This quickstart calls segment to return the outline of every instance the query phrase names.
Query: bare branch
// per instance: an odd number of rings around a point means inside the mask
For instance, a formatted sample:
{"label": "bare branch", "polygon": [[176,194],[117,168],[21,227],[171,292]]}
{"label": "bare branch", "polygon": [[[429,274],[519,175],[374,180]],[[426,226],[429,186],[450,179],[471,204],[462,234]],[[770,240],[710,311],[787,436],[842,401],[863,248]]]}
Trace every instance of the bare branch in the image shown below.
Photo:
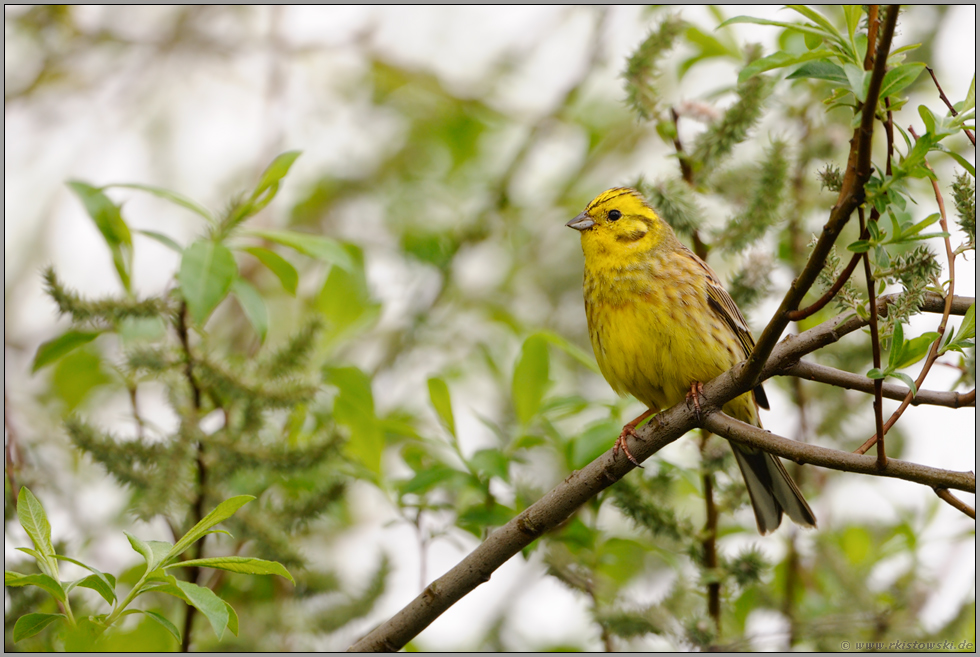
{"label": "bare branch", "polygon": [[[806,361],[800,361],[783,370],[781,374],[832,385],[843,388],[873,394],[873,381],[865,376]],[[926,390],[920,390],[910,403],[914,406],[923,405],[932,405],[952,408],[975,407],[975,393],[962,394],[956,391],[946,392]],[[903,401],[911,390],[903,385],[885,382],[882,388],[883,397],[899,401]]]}
{"label": "bare branch", "polygon": [[[888,462],[885,449],[885,430],[883,426],[882,379],[878,378],[874,382],[874,397],[873,406],[876,430],[875,439],[877,446],[877,466],[883,470]],[[869,323],[871,335],[872,358],[874,368],[880,371],[881,365],[881,347],[878,329],[878,313],[870,313],[870,319]],[[868,252],[865,250],[862,257],[870,305],[876,307],[875,280],[872,274]],[[862,234],[866,231],[866,227],[863,207],[858,209],[861,230]]]}
{"label": "bare branch", "polygon": [[938,487],[934,487],[934,490],[939,497],[955,508],[974,520],[976,519],[975,509],[974,509],[951,494],[947,488]]}
{"label": "bare branch", "polygon": [[880,468],[875,457],[855,454],[790,440],[736,420],[718,411],[707,415],[704,422],[706,428],[730,440],[761,449],[775,455],[801,463],[807,463],[841,471],[897,478],[934,487],[952,488],[975,493],[975,475],[971,472],[960,472],[940,469],[890,458],[884,468]]}
{"label": "bare branch", "polygon": [[[850,277],[857,264],[862,258],[862,254],[856,252],[851,259],[832,286],[816,301],[808,307],[801,309],[789,311],[786,318],[791,321],[799,321],[807,318],[819,311],[832,300],[846,283]],[[860,239],[867,239],[870,235],[865,232],[861,234]]]}

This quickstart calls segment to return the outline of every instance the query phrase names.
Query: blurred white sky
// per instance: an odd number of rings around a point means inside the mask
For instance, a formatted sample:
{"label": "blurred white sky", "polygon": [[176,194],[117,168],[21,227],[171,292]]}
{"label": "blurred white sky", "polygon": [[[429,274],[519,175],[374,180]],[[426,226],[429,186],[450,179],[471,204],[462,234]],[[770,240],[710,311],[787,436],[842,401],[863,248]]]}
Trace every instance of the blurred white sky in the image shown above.
{"label": "blurred white sky", "polygon": [[[74,8],[85,26],[110,26],[120,35],[147,44],[129,49],[125,60],[102,54],[71,65],[78,78],[55,84],[26,101],[5,102],[5,345],[5,385],[16,407],[39,390],[28,371],[35,347],[65,328],[41,292],[39,269],[51,262],[71,285],[91,296],[119,291],[103,241],[63,182],[78,178],[93,183],[142,182],[174,189],[217,209],[230,194],[244,188],[277,152],[298,147],[305,151],[263,221],[280,221],[303,186],[325,170],[352,176],[375,165],[391,143],[401,138],[399,119],[370,106],[369,90],[357,88],[366,66],[364,47],[399,62],[436,72],[445,84],[463,94],[485,93],[481,81],[508,54],[515,56],[510,73],[492,90],[493,103],[503,111],[532,120],[549,110],[584,64],[594,7],[251,7],[202,24],[203,31],[225,46],[225,54],[200,58],[184,49],[161,55],[153,44],[171,29],[174,10],[166,7],[106,6]],[[510,617],[515,649],[535,647],[579,631],[582,642],[597,648],[600,641],[580,599],[540,575],[540,567],[517,558],[418,637],[419,646],[452,650],[511,603],[520,611]],[[355,583],[367,575],[381,549],[395,558],[394,586],[371,619],[376,622],[397,610],[419,591],[416,538],[407,526],[385,524],[395,519],[385,499],[363,485],[358,497],[366,522],[329,555]],[[975,555],[970,542],[958,540],[973,524],[942,504],[935,522],[923,535],[922,556],[940,584],[927,601],[927,619],[936,626],[946,620],[951,605],[972,592]],[[816,510],[822,522],[837,523],[936,504],[931,492],[905,482],[872,480],[854,475],[840,481]],[[963,459],[974,448],[963,443],[975,431],[975,416],[926,407],[907,414],[903,421],[914,440],[907,458],[941,467],[974,468]],[[964,97],[975,69],[975,5],[950,8],[932,63],[953,102]],[[608,75],[593,82],[589,92],[625,97],[619,76],[625,57],[644,36],[651,22],[638,7],[611,7],[604,25],[603,51]],[[146,196],[126,193],[126,217],[136,227],[163,230],[184,243],[200,229],[193,217]],[[177,257],[155,243],[137,237],[135,287],[144,294],[157,293],[169,282]],[[9,86],[30,75],[39,54],[6,32],[5,77]],[[474,545],[468,536],[456,542],[436,541],[428,556],[429,579],[442,574]],[[703,72],[688,76],[680,96],[693,98],[717,85],[717,79]],[[748,14],[795,20],[789,11],[753,6],[724,8],[727,15]],[[745,25],[738,32],[772,50],[777,29]],[[975,296],[975,271],[973,257],[958,273],[957,294]],[[795,419],[770,413],[763,419],[776,434],[793,435]],[[388,286],[401,275],[369,260],[372,283]],[[944,390],[956,378],[953,372],[937,366],[927,387]],[[461,424],[477,425],[472,401],[454,398]],[[678,9],[685,18],[709,26],[702,6]],[[916,42],[916,23],[901,23],[898,42]],[[72,513],[54,513],[55,532],[72,521]],[[757,539],[775,554],[782,550],[781,538]],[[934,319],[920,318],[912,325],[919,331],[934,329]],[[341,649],[352,636],[337,637],[323,647]],[[128,546],[117,545],[118,554],[129,560]],[[722,550],[736,552],[740,545],[722,543]],[[553,637],[545,629],[562,619]],[[919,125],[913,109],[902,115]],[[936,106],[935,98],[920,97],[916,100]],[[683,458],[684,445],[676,445],[676,458]]]}

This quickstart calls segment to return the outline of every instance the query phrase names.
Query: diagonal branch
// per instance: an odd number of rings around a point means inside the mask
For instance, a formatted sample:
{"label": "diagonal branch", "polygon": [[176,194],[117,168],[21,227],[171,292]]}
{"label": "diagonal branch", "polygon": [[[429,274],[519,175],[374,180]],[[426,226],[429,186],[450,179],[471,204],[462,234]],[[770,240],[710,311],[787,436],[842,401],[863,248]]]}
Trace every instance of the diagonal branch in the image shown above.
{"label": "diagonal branch", "polygon": [[[543,534],[555,528],[601,491],[615,483],[634,468],[624,455],[614,456],[610,449],[581,470],[575,472],[512,520],[489,535],[487,539],[447,573],[428,586],[421,594],[391,618],[351,646],[350,651],[395,651],[402,647],[460,599],[481,584],[488,581],[495,570]],[[853,315],[836,317],[797,336],[791,336],[779,343],[763,369],[764,379],[779,374],[792,361],[867,325],[867,321]],[[882,471],[876,470],[873,458],[816,447],[828,453],[827,461],[840,464],[836,469],[931,482],[943,487],[973,491],[973,474],[950,472],[894,460]],[[656,420],[641,427],[630,449],[638,460],[645,460],[698,425],[694,408],[685,402],[659,413]],[[705,384],[700,405],[710,413],[751,388],[742,385],[746,362]],[[941,312],[945,300],[935,294],[927,294],[921,308],[930,312]],[[974,300],[957,296],[952,302],[953,313],[964,314]],[[885,312],[894,295],[878,298],[878,312]],[[783,444],[802,445],[782,438],[777,453],[792,454]]]}

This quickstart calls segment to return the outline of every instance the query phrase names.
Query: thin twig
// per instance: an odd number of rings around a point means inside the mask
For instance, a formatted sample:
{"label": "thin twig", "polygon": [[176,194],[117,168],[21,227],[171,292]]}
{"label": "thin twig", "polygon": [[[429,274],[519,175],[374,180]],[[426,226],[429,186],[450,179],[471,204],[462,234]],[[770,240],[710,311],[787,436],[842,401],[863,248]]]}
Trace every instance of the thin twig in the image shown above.
{"label": "thin twig", "polygon": [[[926,65],[926,69],[932,78],[942,100],[946,105],[950,111],[952,116],[956,117],[958,114],[954,108],[953,104],[949,100],[944,93],[932,68]],[[962,128],[973,145],[976,146],[976,143],[974,133],[966,127]]]}
{"label": "thin twig", "polygon": [[[882,387],[882,379],[878,378],[874,380],[874,398],[873,405],[876,431],[877,457],[877,464],[880,469],[884,468],[887,462],[883,424]],[[870,311],[869,316],[870,335],[872,351],[873,367],[880,371],[881,367],[881,349],[877,313]],[[875,283],[871,270],[868,251],[864,251],[862,258],[865,274],[869,300],[869,308],[874,308],[876,304]],[[862,234],[866,229],[863,207],[858,209],[859,218]]]}
{"label": "thin twig", "polygon": [[[863,254],[855,253],[832,286],[819,299],[809,306],[803,309],[794,310],[787,313],[787,319],[791,321],[799,321],[808,318],[820,310],[828,304],[844,286],[856,267],[857,263],[861,260]],[[861,235],[860,239],[868,239],[871,235],[865,231]]]}
{"label": "thin twig", "polygon": [[975,520],[976,516],[975,509],[971,507],[951,494],[947,488],[941,487],[934,487],[934,490],[939,497],[955,508],[971,518]]}
{"label": "thin twig", "polygon": [[127,388],[129,395],[133,417],[137,425],[137,437],[142,441],[145,436],[145,423],[139,411],[137,394],[138,390],[135,382],[131,384],[127,384]]}
{"label": "thin twig", "polygon": [[693,171],[689,159],[686,157],[679,133],[679,116],[674,107],[670,107],[670,112],[674,127],[673,143],[677,154],[683,180],[689,185],[693,185]]}
{"label": "thin twig", "polygon": [[[177,332],[184,352],[185,362],[185,374],[191,389],[193,416],[192,421],[196,424],[201,408],[202,394],[194,375],[193,360],[187,323],[188,308],[186,302],[182,302],[177,314]],[[202,519],[207,477],[207,468],[204,456],[204,442],[199,440],[196,447],[197,493],[191,509],[190,526],[194,526]],[[196,609],[193,605],[187,605],[181,643],[181,652],[189,652]],[[195,542],[191,558],[196,559],[202,557],[205,535],[199,541]],[[200,571],[199,567],[189,567],[186,574],[189,582],[196,583],[199,578]]]}
{"label": "thin twig", "polygon": [[[809,361],[799,361],[783,370],[780,374],[827,384],[846,389],[854,390],[874,394],[874,385],[872,380],[865,376],[814,363]],[[975,391],[966,393],[925,390],[920,389],[910,402],[913,406],[930,405],[954,408],[975,407]],[[900,384],[884,382],[881,389],[884,397],[902,402],[910,392],[909,388]]]}
{"label": "thin twig", "polygon": [[[702,543],[704,566],[713,576],[718,566],[718,559],[716,545],[718,514],[714,501],[713,488],[713,478],[711,472],[705,470],[702,476],[706,511],[706,516],[704,532]],[[707,585],[708,609],[709,616],[713,619],[716,627],[717,639],[721,637],[721,617],[720,584],[717,577],[711,576]],[[703,462],[705,449],[711,434],[703,429],[701,433],[700,449]]]}
{"label": "thin twig", "polygon": [[[946,327],[952,308],[955,286],[955,258],[950,241],[945,206],[937,180],[934,176],[931,180],[940,213],[940,224],[943,232],[949,272],[949,282],[943,314],[940,324],[937,328],[938,336],[931,346],[915,384],[916,390],[923,384],[928,374],[939,355],[938,350],[943,341]],[[883,426],[883,433],[879,431],[854,452],[862,455],[883,436],[899,419],[911,403],[914,392],[910,389],[906,397]],[[911,125],[909,129],[914,138],[919,139]],[[931,172],[933,171],[927,160],[923,163]]]}

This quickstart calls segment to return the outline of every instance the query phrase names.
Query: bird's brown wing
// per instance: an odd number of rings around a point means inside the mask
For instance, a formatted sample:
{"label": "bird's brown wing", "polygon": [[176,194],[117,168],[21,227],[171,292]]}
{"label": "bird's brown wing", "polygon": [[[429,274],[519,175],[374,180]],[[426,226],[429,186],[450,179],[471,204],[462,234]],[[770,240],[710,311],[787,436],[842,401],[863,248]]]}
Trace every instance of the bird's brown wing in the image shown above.
{"label": "bird's brown wing", "polygon": [[[744,357],[748,358],[755,346],[754,338],[744,317],[734,301],[711,268],[691,251],[687,253],[703,268],[707,281],[707,301],[710,308],[725,321],[739,341],[743,349]],[[760,407],[769,410],[769,404],[762,385],[754,389],[755,398]]]}

